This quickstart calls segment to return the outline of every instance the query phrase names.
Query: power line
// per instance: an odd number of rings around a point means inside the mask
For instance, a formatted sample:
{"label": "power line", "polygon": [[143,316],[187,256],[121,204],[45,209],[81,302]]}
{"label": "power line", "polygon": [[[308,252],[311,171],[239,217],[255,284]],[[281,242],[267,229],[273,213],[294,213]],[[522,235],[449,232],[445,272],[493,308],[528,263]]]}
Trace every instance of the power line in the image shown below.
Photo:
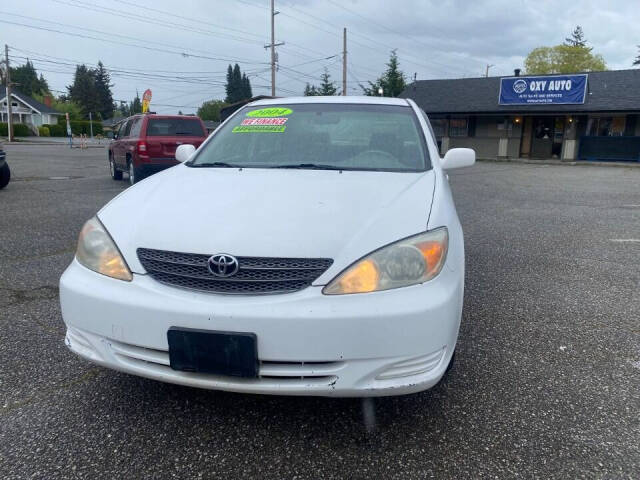
{"label": "power line", "polygon": [[[223,57],[215,57],[178,51],[174,51],[147,46],[128,43],[115,40],[106,39],[78,33],[64,31],[46,27],[32,25],[0,19],[0,23],[3,23],[17,26],[56,33],[74,37],[88,39],[110,43],[138,48],[153,51],[178,55],[187,58],[196,58],[219,61],[245,63],[263,64],[266,62],[248,61],[240,61],[236,59],[232,59]],[[106,35],[116,35],[105,32],[99,32]],[[144,40],[138,39],[137,41],[149,43]],[[46,20],[34,19],[40,21],[47,22]],[[81,27],[71,27],[79,29]]]}

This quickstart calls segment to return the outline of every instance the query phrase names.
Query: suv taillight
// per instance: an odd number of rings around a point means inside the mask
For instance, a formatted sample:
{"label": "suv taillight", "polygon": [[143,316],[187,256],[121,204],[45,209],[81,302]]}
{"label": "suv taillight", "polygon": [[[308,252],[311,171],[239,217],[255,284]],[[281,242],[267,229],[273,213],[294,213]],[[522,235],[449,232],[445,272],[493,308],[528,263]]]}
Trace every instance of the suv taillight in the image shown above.
{"label": "suv taillight", "polygon": [[137,151],[140,152],[146,152],[147,150],[147,146],[145,142],[143,141],[138,141],[137,144]]}

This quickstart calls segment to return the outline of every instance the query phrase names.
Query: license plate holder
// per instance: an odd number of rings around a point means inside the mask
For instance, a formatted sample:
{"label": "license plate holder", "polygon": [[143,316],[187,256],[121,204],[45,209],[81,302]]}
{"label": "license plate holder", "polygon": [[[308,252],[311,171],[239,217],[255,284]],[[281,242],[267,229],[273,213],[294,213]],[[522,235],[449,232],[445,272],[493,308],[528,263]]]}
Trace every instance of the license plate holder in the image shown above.
{"label": "license plate holder", "polygon": [[215,331],[175,327],[171,327],[167,333],[169,352],[170,366],[173,370],[249,378],[256,378],[258,374],[257,338],[255,333]]}

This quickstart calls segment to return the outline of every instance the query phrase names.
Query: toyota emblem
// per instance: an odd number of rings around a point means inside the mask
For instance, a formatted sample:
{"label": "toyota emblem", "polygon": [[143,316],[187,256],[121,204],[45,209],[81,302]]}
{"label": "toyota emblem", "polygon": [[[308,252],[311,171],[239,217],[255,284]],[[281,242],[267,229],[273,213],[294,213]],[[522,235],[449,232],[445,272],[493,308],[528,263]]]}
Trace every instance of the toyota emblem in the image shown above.
{"label": "toyota emblem", "polygon": [[208,269],[214,276],[221,277],[229,277],[235,275],[239,269],[239,264],[236,258],[227,254],[217,254],[212,256],[208,260]]}

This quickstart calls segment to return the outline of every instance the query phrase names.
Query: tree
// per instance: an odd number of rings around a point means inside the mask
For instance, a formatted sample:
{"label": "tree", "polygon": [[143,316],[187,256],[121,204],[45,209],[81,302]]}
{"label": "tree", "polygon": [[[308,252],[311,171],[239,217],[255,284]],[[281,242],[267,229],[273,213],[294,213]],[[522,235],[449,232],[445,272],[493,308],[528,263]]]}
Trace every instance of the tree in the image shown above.
{"label": "tree", "polygon": [[[26,95],[31,96],[35,94],[44,95],[50,92],[47,82],[42,75],[38,76],[37,71],[28,58],[26,63],[27,64],[10,69],[12,83],[15,83],[18,90]],[[6,79],[4,75],[2,77],[2,84],[6,86]]]}
{"label": "tree", "polygon": [[244,99],[248,99],[253,97],[251,85],[249,79],[244,72],[242,75],[242,89],[243,97]]}
{"label": "tree", "polygon": [[606,64],[604,59],[601,55],[591,53],[591,48],[580,46],[558,45],[553,47],[539,47],[531,51],[526,58],[524,63],[525,69],[527,74],[543,74],[570,73],[606,70]]}
{"label": "tree", "polygon": [[252,97],[252,91],[249,79],[246,75],[242,73],[238,64],[234,64],[233,68],[230,64],[228,67],[226,79],[226,84],[225,88],[226,94],[225,102],[231,104],[243,100],[248,99]]}
{"label": "tree", "polygon": [[118,108],[118,111],[122,117],[128,117],[131,115],[129,105],[125,102],[120,100],[120,104]]}
{"label": "tree", "polygon": [[141,100],[137,91],[136,92],[136,96],[130,104],[129,107],[129,115],[134,115],[140,113],[142,113],[142,104]]}
{"label": "tree", "polygon": [[220,110],[227,104],[220,100],[208,100],[210,101],[205,101],[197,111],[197,115],[203,120],[220,121]]}
{"label": "tree", "polygon": [[304,94],[304,96],[315,96],[319,95],[319,94],[316,87],[307,83],[305,87]]}
{"label": "tree", "polygon": [[95,79],[95,86],[97,98],[98,111],[103,119],[110,118],[113,116],[113,96],[111,90],[112,84],[110,84],[110,74],[100,60],[97,68],[93,71]]}
{"label": "tree", "polygon": [[638,45],[638,54],[632,65],[635,66],[636,66],[640,65],[640,45]]}
{"label": "tree", "polygon": [[566,37],[564,45],[568,46],[579,47],[586,47],[586,40],[584,37],[584,33],[580,25],[577,25],[576,27],[570,35],[570,37]]}
{"label": "tree", "polygon": [[[81,107],[76,103],[72,101],[65,95],[61,95],[57,98],[51,98],[51,107],[61,113],[69,113],[70,120],[81,120],[84,118]],[[44,104],[45,100],[44,97],[49,94],[40,94],[34,93],[32,98]],[[59,122],[64,120],[64,117],[59,117]]]}
{"label": "tree", "polygon": [[330,80],[330,75],[327,68],[325,66],[324,72],[321,76],[321,83],[319,87],[307,83],[304,92],[304,96],[332,96],[337,94],[337,90],[336,86],[334,82]]}
{"label": "tree", "polygon": [[80,106],[84,117],[88,117],[89,112],[99,112],[99,99],[97,93],[95,76],[93,70],[88,68],[84,65],[77,65],[73,84],[67,87],[69,94],[69,98]]}
{"label": "tree", "polygon": [[380,78],[377,79],[375,83],[369,82],[369,87],[365,87],[360,85],[365,95],[372,96],[378,96],[380,87],[383,89],[383,96],[390,97],[396,97],[402,93],[406,87],[406,81],[404,73],[399,70],[399,64],[396,52],[396,50],[392,50],[389,62],[387,64],[387,69]]}

